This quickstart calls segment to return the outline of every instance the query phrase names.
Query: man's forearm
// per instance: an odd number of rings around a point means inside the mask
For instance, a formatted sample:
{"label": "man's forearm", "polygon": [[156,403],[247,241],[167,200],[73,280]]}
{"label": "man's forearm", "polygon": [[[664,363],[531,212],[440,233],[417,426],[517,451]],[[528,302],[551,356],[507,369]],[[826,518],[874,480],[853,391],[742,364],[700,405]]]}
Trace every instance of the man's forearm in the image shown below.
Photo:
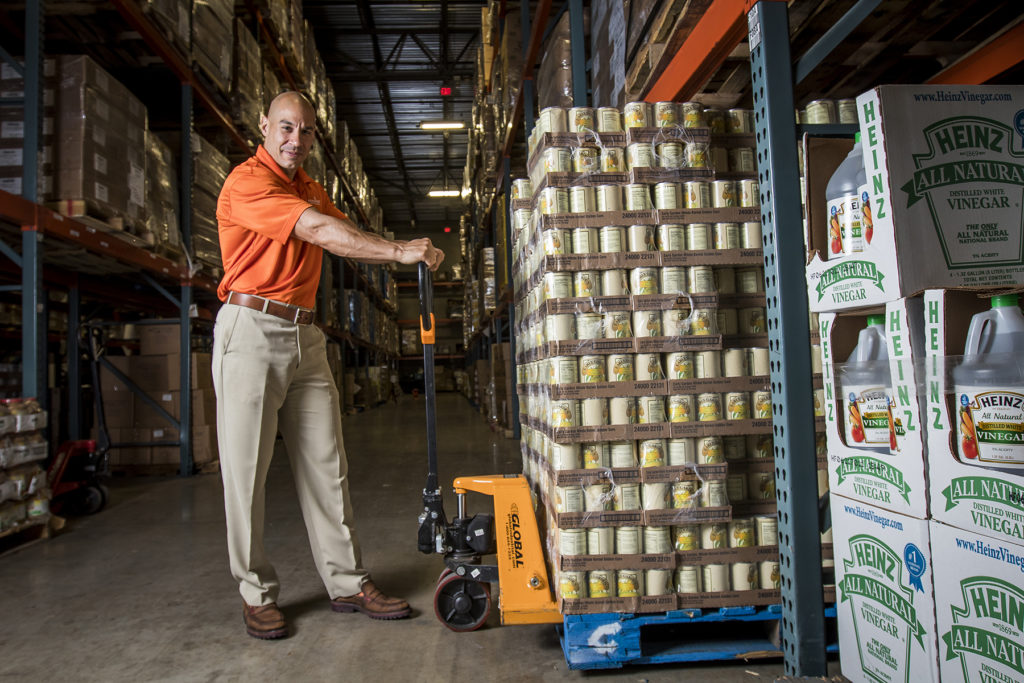
{"label": "man's forearm", "polygon": [[352,221],[339,219],[332,217],[310,208],[301,215],[296,224],[295,231],[296,236],[305,241],[315,244],[336,255],[366,262],[385,263],[397,261],[401,250],[400,243],[389,241],[373,233],[362,231]]}

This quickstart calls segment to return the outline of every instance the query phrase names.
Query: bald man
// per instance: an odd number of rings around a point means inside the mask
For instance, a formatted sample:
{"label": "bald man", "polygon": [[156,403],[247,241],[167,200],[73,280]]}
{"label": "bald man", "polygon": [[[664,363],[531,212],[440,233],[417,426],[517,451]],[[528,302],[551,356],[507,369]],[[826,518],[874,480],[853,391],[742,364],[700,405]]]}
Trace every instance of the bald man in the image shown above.
{"label": "bald man", "polygon": [[426,239],[390,241],[361,230],[334,206],[324,189],[300,168],[315,142],[315,111],[299,93],[287,92],[276,97],[259,125],[265,141],[252,157],[232,170],[219,195],[217,216],[225,272],[217,293],[224,304],[218,314],[214,334],[213,369],[230,564],[244,602],[243,613],[247,634],[262,640],[286,637],[286,620],[276,604],[280,585],[263,549],[265,482],[278,430],[284,438],[317,570],[326,586],[334,612],[362,612],[375,619],[397,619],[410,615],[408,602],[381,594],[362,566],[349,498],[346,456],[342,439],[341,404],[327,361],[324,335],[312,322],[323,251],[369,263],[425,263],[435,271],[445,256]]}

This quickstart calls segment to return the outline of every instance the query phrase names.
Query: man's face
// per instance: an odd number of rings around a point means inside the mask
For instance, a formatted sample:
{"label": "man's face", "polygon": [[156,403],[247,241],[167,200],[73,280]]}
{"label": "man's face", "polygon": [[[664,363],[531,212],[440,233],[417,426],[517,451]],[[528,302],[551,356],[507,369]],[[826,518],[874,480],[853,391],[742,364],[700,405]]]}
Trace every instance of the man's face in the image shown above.
{"label": "man's face", "polygon": [[284,96],[273,101],[267,116],[261,118],[261,132],[265,135],[264,147],[286,174],[292,178],[308,156],[315,139],[315,114],[310,106],[301,98]]}

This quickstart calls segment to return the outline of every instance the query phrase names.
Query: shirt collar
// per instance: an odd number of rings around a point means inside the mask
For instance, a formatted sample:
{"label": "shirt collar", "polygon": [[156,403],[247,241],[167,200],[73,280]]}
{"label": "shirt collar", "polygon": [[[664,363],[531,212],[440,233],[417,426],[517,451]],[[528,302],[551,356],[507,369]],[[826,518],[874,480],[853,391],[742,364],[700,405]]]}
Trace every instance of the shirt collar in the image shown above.
{"label": "shirt collar", "polygon": [[258,162],[265,166],[283,180],[288,183],[298,186],[307,184],[310,178],[301,167],[297,170],[294,180],[289,178],[270,154],[266,150],[263,145],[258,145],[255,156]]}

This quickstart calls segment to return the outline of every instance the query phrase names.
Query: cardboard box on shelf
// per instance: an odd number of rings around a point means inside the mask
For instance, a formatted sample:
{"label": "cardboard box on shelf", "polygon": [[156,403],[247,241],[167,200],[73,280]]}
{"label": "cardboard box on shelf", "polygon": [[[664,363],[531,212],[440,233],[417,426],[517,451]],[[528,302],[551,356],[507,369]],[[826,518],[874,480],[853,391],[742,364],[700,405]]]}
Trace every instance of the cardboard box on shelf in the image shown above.
{"label": "cardboard box on shelf", "polygon": [[219,456],[216,425],[193,425],[192,432],[192,456],[195,464],[201,465],[218,460]]}
{"label": "cardboard box on shelf", "polygon": [[104,419],[109,432],[117,429],[131,429],[135,424],[133,395],[122,392],[103,395],[103,403]]}
{"label": "cardboard box on shelf", "polygon": [[944,682],[1024,681],[1024,625],[1020,616],[1024,613],[1024,592],[1021,579],[1024,571],[1024,546],[995,540],[932,520],[930,529],[933,557],[942,558],[934,567],[937,636],[940,642],[939,671]]}
{"label": "cardboard box on shelf", "polygon": [[941,557],[929,544],[929,521],[901,515],[857,501],[834,495],[831,505],[834,545],[841,673],[855,683],[874,683],[878,681],[938,681],[938,646],[935,616],[935,593],[933,581],[933,557]]}
{"label": "cardboard box on shelf", "polygon": [[812,311],[836,310],[880,304],[930,288],[987,288],[1024,284],[1024,236],[1020,229],[1022,217],[1020,147],[1015,121],[1024,104],[1024,86],[928,86],[916,86],[883,86],[861,94],[857,100],[866,175],[870,189],[870,226],[864,229],[864,251],[829,260],[829,229],[823,198],[826,184],[840,160],[835,148],[849,142],[818,140],[805,146],[808,207],[808,295]]}
{"label": "cardboard box on shelf", "polygon": [[[152,448],[148,446],[130,446],[112,449],[112,464],[123,465],[147,465],[152,463]],[[112,443],[144,443],[151,440],[148,430],[144,430],[133,428],[123,428],[115,430],[111,430],[110,437]]]}
{"label": "cardboard box on shelf", "polygon": [[[133,405],[134,425],[141,428],[147,427],[158,428],[172,426],[166,419],[138,395],[134,395]],[[180,417],[180,391],[166,391],[147,395],[172,417],[176,419]]]}
{"label": "cardboard box on shelf", "polygon": [[[176,464],[180,462],[180,446],[152,446],[152,452],[151,461],[153,465],[172,464]],[[139,434],[145,435],[146,439],[153,442],[174,442],[179,440],[179,431],[168,427],[140,429],[136,430]]]}
{"label": "cardboard box on shelf", "polygon": [[[927,347],[925,370],[927,405],[929,483],[933,517],[950,525],[1012,543],[1024,544],[1024,469],[1000,467],[998,463],[983,463],[980,458],[964,456],[958,433],[957,422],[962,420],[959,397],[952,376],[953,369],[960,364],[972,315],[989,309],[990,301],[974,292],[947,290],[927,290],[924,295]],[[1011,406],[1006,407],[1006,417],[1010,418],[1020,410]]]}
{"label": "cardboard box on shelf", "polygon": [[[132,394],[128,386],[119,379],[111,372],[101,365],[100,370],[100,390],[104,401],[131,401]],[[120,356],[104,356],[105,360],[109,362],[114,368],[130,378],[131,374],[130,357]]]}
{"label": "cardboard box on shelf", "polygon": [[181,329],[180,324],[157,324],[155,325],[139,325],[140,354],[144,356],[175,354],[180,353],[180,339]]}
{"label": "cardboard box on shelf", "polygon": [[[924,356],[923,302],[919,296],[887,303],[885,310],[888,362],[872,361],[861,366],[845,364],[857,343],[859,333],[866,325],[866,316],[857,314],[824,313],[819,316],[828,457],[829,487],[837,494],[906,515],[925,519],[929,513],[925,467],[925,444],[923,402],[918,386],[919,365]],[[847,426],[852,418],[847,393],[854,393],[842,384],[845,367],[855,371],[889,370],[889,386],[858,386],[856,393],[862,396],[876,393],[870,415],[860,407],[855,418],[861,420],[860,438],[865,438],[866,426],[876,433],[888,431],[888,439],[869,447],[857,447],[851,430],[849,438]]]}
{"label": "cardboard box on shelf", "polygon": [[200,425],[216,426],[216,397],[213,389],[194,389],[191,394],[192,406],[192,422],[193,428]]}
{"label": "cardboard box on shelf", "polygon": [[180,374],[180,354],[164,354],[149,356],[136,356],[130,358],[131,378],[139,388],[148,393],[175,391],[181,389]]}

